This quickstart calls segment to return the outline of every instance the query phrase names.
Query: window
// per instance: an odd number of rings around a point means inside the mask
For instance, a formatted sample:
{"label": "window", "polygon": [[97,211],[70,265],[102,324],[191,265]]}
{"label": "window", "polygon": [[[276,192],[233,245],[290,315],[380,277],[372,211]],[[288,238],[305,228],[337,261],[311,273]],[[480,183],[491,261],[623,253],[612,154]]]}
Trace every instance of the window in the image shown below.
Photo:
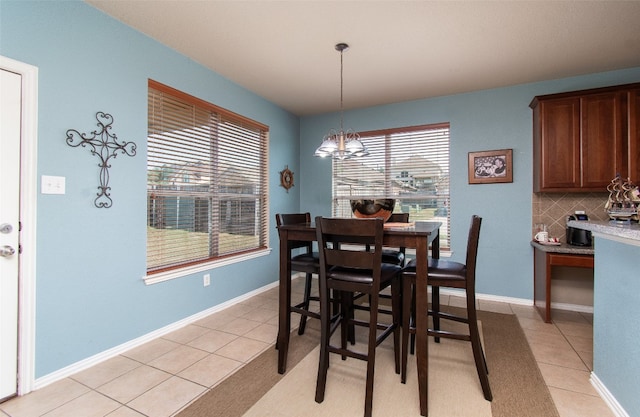
{"label": "window", "polygon": [[268,127],[156,82],[149,79],[148,102],[147,221],[147,275],[187,267],[266,249],[267,245],[267,169]]}
{"label": "window", "polygon": [[333,161],[333,199],[332,210],[334,216],[351,217],[350,199],[394,198],[396,200],[394,212],[409,212],[411,221],[434,219],[443,223],[440,232],[442,249],[449,248],[449,210],[450,206],[449,191],[449,123],[398,128],[380,131],[360,132],[361,138],[371,154],[367,157]]}

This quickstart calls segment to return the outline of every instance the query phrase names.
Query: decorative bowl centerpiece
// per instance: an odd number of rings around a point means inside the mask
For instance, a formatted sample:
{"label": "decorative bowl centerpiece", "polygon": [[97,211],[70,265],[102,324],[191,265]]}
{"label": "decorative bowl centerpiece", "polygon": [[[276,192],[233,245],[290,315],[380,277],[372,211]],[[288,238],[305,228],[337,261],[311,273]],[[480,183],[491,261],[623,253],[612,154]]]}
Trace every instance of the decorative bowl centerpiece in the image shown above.
{"label": "decorative bowl centerpiece", "polygon": [[386,222],[391,217],[395,204],[395,199],[359,199],[355,200],[350,200],[351,208],[353,213],[356,218],[381,218]]}

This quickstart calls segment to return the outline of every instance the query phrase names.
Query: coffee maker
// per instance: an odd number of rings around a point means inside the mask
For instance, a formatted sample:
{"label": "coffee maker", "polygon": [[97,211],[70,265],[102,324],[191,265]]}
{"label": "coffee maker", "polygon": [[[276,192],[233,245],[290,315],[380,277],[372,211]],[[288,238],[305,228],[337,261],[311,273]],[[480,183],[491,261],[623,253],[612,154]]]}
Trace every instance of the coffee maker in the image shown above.
{"label": "coffee maker", "polygon": [[[566,243],[570,245],[577,246],[592,246],[592,236],[590,231],[585,230],[572,227],[566,225]],[[567,221],[588,221],[588,216],[583,212],[577,212],[574,214],[568,216]]]}

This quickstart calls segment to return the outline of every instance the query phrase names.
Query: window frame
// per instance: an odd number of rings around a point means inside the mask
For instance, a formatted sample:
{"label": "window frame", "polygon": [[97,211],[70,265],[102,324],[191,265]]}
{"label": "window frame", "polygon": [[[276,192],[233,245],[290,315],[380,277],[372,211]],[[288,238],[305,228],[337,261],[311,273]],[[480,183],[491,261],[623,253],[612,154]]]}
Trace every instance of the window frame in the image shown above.
{"label": "window frame", "polygon": [[[435,132],[446,129],[447,145],[446,153],[447,163],[443,170],[446,174],[445,188],[447,193],[442,194],[435,193],[433,197],[437,208],[440,200],[446,209],[446,221],[441,232],[440,250],[447,253],[450,249],[450,222],[451,205],[450,178],[451,172],[450,167],[451,163],[450,144],[451,127],[449,122],[438,123],[359,132],[360,137],[365,146],[369,148],[370,155],[365,157],[342,160],[332,159],[332,196],[331,211],[333,216],[339,216],[352,215],[350,207],[341,206],[349,197],[358,198],[401,198],[389,191],[395,187],[391,184],[402,182],[393,179],[397,177],[411,179],[406,172],[393,169],[393,158],[397,158],[398,154],[393,152],[392,135],[401,136],[395,140],[411,141],[408,137],[417,133],[431,131]],[[384,158],[377,171],[370,171],[374,174],[367,180],[382,184],[384,191],[367,194],[357,190],[350,196],[340,195],[337,182],[341,172],[352,170],[354,173],[363,168],[344,168],[349,164],[360,159],[364,160],[377,154],[379,159],[382,152]],[[372,148],[372,142],[384,138],[384,145],[377,144]],[[416,199],[431,197],[426,195],[418,195]],[[400,153],[400,156],[409,157],[410,153]],[[378,174],[382,174],[382,179],[373,179]],[[396,206],[393,212],[401,212]],[[362,169],[362,174],[367,175],[366,170]],[[395,177],[393,176],[394,172],[400,173]],[[417,220],[411,218],[410,221]]]}
{"label": "window frame", "polygon": [[[148,79],[148,95],[151,100],[152,94],[167,95],[168,99],[183,103],[186,107],[193,106],[193,110],[207,115],[209,130],[197,138],[198,140],[207,139],[210,149],[197,156],[204,159],[204,163],[209,165],[211,176],[201,184],[206,190],[201,196],[197,196],[192,192],[171,190],[197,205],[197,201],[204,197],[208,200],[207,207],[207,249],[208,255],[199,259],[189,259],[149,268],[150,251],[149,229],[154,223],[154,217],[158,214],[149,210],[154,201],[151,196],[159,183],[152,183],[151,174],[156,167],[151,160],[157,158],[164,162],[178,160],[178,156],[168,156],[164,159],[158,156],[152,157],[149,142],[147,152],[147,234],[146,273],[143,279],[147,285],[204,271],[267,255],[271,252],[269,245],[269,189],[268,166],[269,126],[235,113],[156,81]],[[254,131],[255,146],[252,150],[258,165],[249,172],[256,181],[255,189],[248,193],[244,191],[234,196],[234,201],[241,202],[248,196],[255,201],[253,210],[256,245],[248,244],[245,250],[241,245],[236,248],[232,245],[229,252],[214,253],[216,245],[222,232],[219,219],[214,217],[218,212],[220,203],[224,201],[224,187],[216,187],[220,172],[215,170],[220,166],[219,158],[226,156],[225,152],[216,152],[217,144],[215,139],[223,135],[228,143],[244,138],[242,131]],[[186,134],[183,144],[196,145],[196,138]],[[156,143],[170,142],[165,138],[161,138],[165,132],[159,134],[160,140]],[[148,142],[154,133],[149,125],[148,130]],[[148,119],[151,126],[152,109],[148,108]],[[226,127],[239,133],[221,132]],[[170,147],[166,154],[175,153],[176,148]],[[195,121],[195,128],[200,128],[204,126]],[[182,135],[187,128],[177,131]],[[196,222],[197,216],[189,219]],[[182,230],[178,225],[174,229]],[[158,149],[158,154],[164,152]],[[239,221],[243,219],[242,214]]]}

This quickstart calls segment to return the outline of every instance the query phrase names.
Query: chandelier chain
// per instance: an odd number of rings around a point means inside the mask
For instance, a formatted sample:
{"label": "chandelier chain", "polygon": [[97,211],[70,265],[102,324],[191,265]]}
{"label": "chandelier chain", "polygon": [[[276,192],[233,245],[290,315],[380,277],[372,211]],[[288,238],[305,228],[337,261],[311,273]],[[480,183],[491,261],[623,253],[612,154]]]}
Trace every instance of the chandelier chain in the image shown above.
{"label": "chandelier chain", "polygon": [[340,64],[341,62],[340,69],[340,109],[341,113],[340,122],[340,130],[343,131],[343,118],[344,114],[343,101],[343,54],[344,50],[342,48],[340,51]]}

